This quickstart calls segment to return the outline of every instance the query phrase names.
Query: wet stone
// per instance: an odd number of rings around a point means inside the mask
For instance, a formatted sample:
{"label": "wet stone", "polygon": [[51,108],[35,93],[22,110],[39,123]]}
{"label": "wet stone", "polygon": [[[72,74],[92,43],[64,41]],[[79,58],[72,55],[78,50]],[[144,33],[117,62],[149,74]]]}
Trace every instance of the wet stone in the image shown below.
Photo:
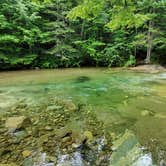
{"label": "wet stone", "polygon": [[62,109],[63,107],[58,105],[54,105],[52,106],[48,106],[46,110],[49,114],[49,111],[52,111]]}
{"label": "wet stone", "polygon": [[88,141],[92,141],[93,139],[93,135],[90,131],[86,131],[85,130],[84,135]]}
{"label": "wet stone", "polygon": [[65,143],[71,141],[72,139],[72,138],[68,136],[63,138],[62,139],[62,143]]}
{"label": "wet stone", "polygon": [[29,158],[25,158],[22,165],[25,166],[33,166],[34,165],[33,160],[30,156]]}
{"label": "wet stone", "polygon": [[28,150],[24,150],[22,153],[22,154],[24,158],[29,157],[32,153],[32,152]]}
{"label": "wet stone", "polygon": [[27,117],[23,116],[18,116],[20,117],[10,117],[6,120],[5,127],[9,129],[14,129],[14,130],[27,127],[28,126],[31,124],[31,120]]}
{"label": "wet stone", "polygon": [[48,131],[52,131],[54,129],[50,126],[46,126],[45,129],[46,130]]}

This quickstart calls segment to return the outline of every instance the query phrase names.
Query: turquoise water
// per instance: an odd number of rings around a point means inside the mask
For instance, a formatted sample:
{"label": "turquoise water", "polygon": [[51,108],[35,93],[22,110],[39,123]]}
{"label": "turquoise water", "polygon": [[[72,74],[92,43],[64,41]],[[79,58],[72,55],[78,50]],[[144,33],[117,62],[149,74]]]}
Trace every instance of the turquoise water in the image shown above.
{"label": "turquoise water", "polygon": [[103,121],[106,130],[116,135],[123,133],[127,129],[132,130],[137,137],[142,146],[146,147],[148,151],[152,152],[153,158],[157,163],[165,157],[166,151],[166,132],[165,128],[166,124],[166,73],[151,74],[141,73],[120,69],[114,69],[110,70],[102,68],[95,69],[91,68],[89,69],[75,69],[53,70],[5,72],[0,73],[0,109],[2,114],[6,107],[21,99],[26,99],[29,103],[33,103],[44,100],[48,100],[50,96],[54,96],[60,98],[74,101],[75,103],[88,105],[89,109],[94,112],[98,119]]}

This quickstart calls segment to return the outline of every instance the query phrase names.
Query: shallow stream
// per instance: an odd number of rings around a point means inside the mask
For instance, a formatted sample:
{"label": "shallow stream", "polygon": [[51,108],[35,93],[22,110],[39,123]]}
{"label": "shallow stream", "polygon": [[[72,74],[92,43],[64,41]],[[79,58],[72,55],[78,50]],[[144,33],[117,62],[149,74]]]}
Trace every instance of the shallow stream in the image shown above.
{"label": "shallow stream", "polygon": [[[95,69],[93,68],[88,69],[75,69],[47,70],[25,71],[1,72],[0,75],[0,114],[4,114],[6,106],[8,107],[21,99],[25,99],[31,104],[41,101],[47,101],[51,95],[51,97],[57,97],[61,99],[71,100],[79,105],[80,103],[88,106],[90,111],[93,111],[93,113],[98,119],[104,123],[104,129],[116,136],[120,134],[125,133],[126,129],[132,131],[135,135],[142,147],[144,147],[148,153],[151,153],[153,161],[156,165],[165,165],[164,161],[166,157],[166,82],[166,73],[160,73],[154,74],[134,72],[132,71],[120,69],[112,69],[110,70],[102,68]],[[81,123],[78,121],[73,121],[73,126],[76,126],[81,129]]]}

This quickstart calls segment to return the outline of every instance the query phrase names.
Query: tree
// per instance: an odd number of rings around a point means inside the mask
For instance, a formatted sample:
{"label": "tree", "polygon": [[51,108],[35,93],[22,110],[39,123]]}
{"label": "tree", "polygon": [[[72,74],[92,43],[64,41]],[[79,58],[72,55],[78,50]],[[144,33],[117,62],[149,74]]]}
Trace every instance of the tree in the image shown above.
{"label": "tree", "polygon": [[[162,33],[158,33],[160,28],[156,26],[159,18],[158,16],[162,17],[163,16],[160,16],[165,14],[165,12],[160,12],[162,11],[158,8],[165,10],[165,5],[164,1],[158,1],[154,0],[148,1],[150,0],[145,0],[143,1],[139,1],[131,3],[132,2],[127,3],[127,1],[125,6],[123,5],[113,7],[112,16],[112,21],[106,25],[113,30],[119,29],[120,28],[124,29],[123,28],[128,30],[130,27],[130,29],[135,28],[136,34],[135,39],[137,39],[137,40],[133,42],[136,47],[137,43],[139,45],[145,46],[146,44],[147,52],[145,60],[145,63],[150,63],[151,61],[152,48],[154,47],[156,38],[160,38],[161,40],[160,35]],[[138,33],[139,30],[142,33]]]}
{"label": "tree", "polygon": [[12,66],[10,67],[15,67],[21,65],[29,65],[33,62],[36,57],[35,50],[35,45],[38,41],[38,37],[40,33],[40,29],[36,26],[36,22],[38,18],[36,14],[37,12],[37,8],[27,0],[26,1],[18,0],[4,0],[0,2],[1,9],[0,7],[0,59],[0,63],[2,63],[1,67],[5,68],[5,66],[7,67]]}
{"label": "tree", "polygon": [[[108,66],[113,66],[124,65],[125,61],[131,58],[131,51],[129,51],[130,45],[131,44],[126,45],[126,41],[122,41],[127,39],[125,36],[121,34],[126,34],[121,31],[117,31],[121,33],[118,35],[117,34],[113,29],[112,33],[108,31],[108,26],[111,30],[111,27],[113,24],[109,22],[110,18],[113,17],[113,13],[115,16],[115,6],[117,2],[104,1],[92,0],[85,0],[80,4],[76,7],[72,9],[68,15],[68,19],[69,18],[74,21],[77,20],[83,20],[84,26],[86,29],[84,27],[84,38],[82,38],[82,45],[85,51],[83,51],[84,53],[89,54],[93,61],[94,60],[97,65]],[[119,27],[118,21],[114,27],[117,27],[114,29],[119,29],[118,24]],[[90,26],[91,31],[88,31],[89,28],[86,24]],[[95,44],[98,43],[98,47],[94,47]],[[123,5],[124,4],[119,2],[120,4],[117,8],[121,5]],[[99,29],[97,33],[94,29]],[[88,32],[89,36],[86,36],[87,32]],[[129,19],[129,16],[127,16],[126,19]],[[109,39],[105,39],[109,37],[107,36],[111,37]],[[81,45],[81,41],[79,41],[80,46]],[[127,10],[130,8],[124,8]],[[124,54],[125,50],[127,52]],[[125,58],[125,54],[127,55]],[[92,33],[95,32],[95,34]],[[89,50],[88,52],[86,51]]]}
{"label": "tree", "polygon": [[68,12],[71,7],[72,3],[68,1],[64,0],[54,0],[50,3],[45,4],[40,8],[40,12],[39,14],[41,18],[42,35],[41,44],[41,54],[39,58],[39,63],[41,63],[40,65],[46,68],[51,68],[62,67],[66,66],[66,67],[74,65],[74,58],[76,50],[72,47],[71,36],[74,31],[73,30],[69,25],[69,23],[67,19],[66,20],[66,16]]}
{"label": "tree", "polygon": [[2,0],[0,4],[0,68],[6,69],[13,68],[32,68],[36,67],[45,68],[70,67],[90,65],[91,66],[123,66],[134,65],[136,59],[139,61],[144,59],[146,63],[155,62],[165,63],[166,41],[166,0],[145,0],[141,1],[131,0],[83,0],[79,1],[73,0]]}

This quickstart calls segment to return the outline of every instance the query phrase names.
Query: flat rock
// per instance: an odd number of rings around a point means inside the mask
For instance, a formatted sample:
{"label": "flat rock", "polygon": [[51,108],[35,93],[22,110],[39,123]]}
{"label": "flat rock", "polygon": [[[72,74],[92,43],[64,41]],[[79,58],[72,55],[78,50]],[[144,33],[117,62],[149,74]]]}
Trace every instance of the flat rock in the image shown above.
{"label": "flat rock", "polygon": [[20,117],[10,117],[6,120],[5,127],[9,129],[18,129],[27,127],[31,124],[31,120],[27,117],[23,116],[18,116]]}

